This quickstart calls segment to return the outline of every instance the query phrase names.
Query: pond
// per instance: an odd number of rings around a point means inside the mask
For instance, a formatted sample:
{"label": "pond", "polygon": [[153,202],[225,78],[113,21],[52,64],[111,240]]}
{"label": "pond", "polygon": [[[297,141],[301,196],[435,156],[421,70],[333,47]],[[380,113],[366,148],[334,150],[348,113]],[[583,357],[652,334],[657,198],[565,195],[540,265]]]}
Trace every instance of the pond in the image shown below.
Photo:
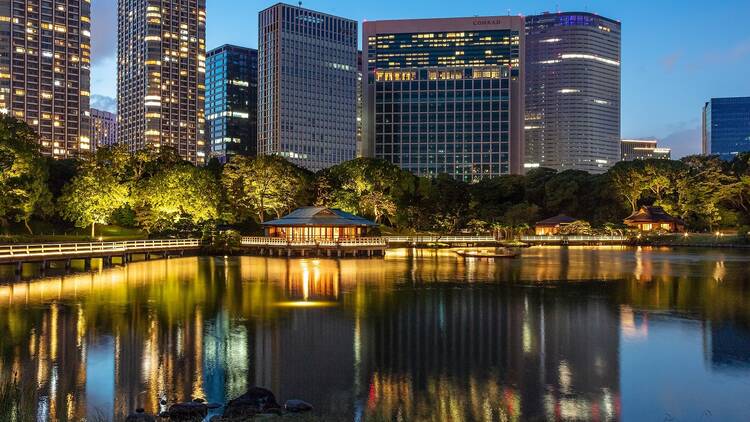
{"label": "pond", "polygon": [[746,251],[699,249],[557,248],[527,248],[518,259],[490,261],[458,258],[452,251],[393,250],[385,259],[332,260],[243,257],[194,257],[132,263],[122,267],[63,275],[50,270],[45,278],[14,281],[12,269],[0,269],[0,330],[0,380],[20,379],[19,392],[0,408],[0,420],[8,420],[8,411],[34,415],[35,420],[77,420],[93,416],[118,421],[138,407],[158,413],[162,397],[172,402],[198,397],[222,404],[257,384],[273,390],[280,402],[294,397],[310,402],[325,420],[387,421],[604,420],[747,420],[750,416],[750,255]]}

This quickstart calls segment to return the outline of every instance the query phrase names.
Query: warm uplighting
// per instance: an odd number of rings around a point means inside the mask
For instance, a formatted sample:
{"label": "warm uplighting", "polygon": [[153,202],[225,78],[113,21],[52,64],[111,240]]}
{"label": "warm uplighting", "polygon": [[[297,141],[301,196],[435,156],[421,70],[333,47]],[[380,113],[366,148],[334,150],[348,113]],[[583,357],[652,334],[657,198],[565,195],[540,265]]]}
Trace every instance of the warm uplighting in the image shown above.
{"label": "warm uplighting", "polygon": [[314,308],[333,307],[338,305],[338,302],[320,301],[290,301],[286,302],[279,302],[274,305],[278,307],[297,308]]}

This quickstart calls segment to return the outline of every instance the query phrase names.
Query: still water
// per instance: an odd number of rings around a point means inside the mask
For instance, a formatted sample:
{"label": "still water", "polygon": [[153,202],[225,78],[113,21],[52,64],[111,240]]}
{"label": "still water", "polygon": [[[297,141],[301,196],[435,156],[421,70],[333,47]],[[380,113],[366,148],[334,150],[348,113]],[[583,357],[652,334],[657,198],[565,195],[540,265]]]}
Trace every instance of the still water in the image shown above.
{"label": "still water", "polygon": [[270,387],[281,401],[297,397],[313,403],[326,420],[388,421],[603,420],[750,420],[750,255],[747,251],[604,248],[531,248],[515,260],[491,262],[458,259],[451,253],[393,251],[386,259],[336,260],[200,257],[133,263],[128,267],[0,284],[0,380],[21,379],[21,407],[29,407],[38,420],[78,420],[97,414],[118,421],[139,406],[157,413],[161,396],[171,401],[200,397],[222,403],[255,385]]}

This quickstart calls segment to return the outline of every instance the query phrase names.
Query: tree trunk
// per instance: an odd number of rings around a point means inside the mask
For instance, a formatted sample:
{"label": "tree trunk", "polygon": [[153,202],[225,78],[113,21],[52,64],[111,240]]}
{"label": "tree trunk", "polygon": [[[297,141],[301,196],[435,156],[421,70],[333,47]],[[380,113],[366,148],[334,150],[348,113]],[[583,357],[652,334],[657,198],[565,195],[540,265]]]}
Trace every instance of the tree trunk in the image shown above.
{"label": "tree trunk", "polygon": [[30,235],[32,235],[34,234],[31,228],[28,223],[28,219],[24,219],[24,224]]}
{"label": "tree trunk", "polygon": [[91,227],[91,236],[92,240],[95,239],[95,222],[92,222]]}

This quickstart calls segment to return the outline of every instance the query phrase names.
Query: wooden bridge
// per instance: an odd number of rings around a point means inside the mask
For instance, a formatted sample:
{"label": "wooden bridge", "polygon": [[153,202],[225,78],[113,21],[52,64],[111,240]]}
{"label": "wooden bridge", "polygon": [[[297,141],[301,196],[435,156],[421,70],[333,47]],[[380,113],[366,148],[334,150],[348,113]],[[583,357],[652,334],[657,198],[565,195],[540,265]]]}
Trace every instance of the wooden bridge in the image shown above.
{"label": "wooden bridge", "polygon": [[477,246],[487,246],[500,244],[499,240],[492,236],[388,236],[384,238],[390,247],[421,247],[437,245],[460,246],[466,247]]}
{"label": "wooden bridge", "polygon": [[621,245],[628,244],[630,240],[627,236],[594,235],[590,236],[578,235],[564,236],[566,235],[548,235],[540,236],[521,236],[521,242],[533,245]]}
{"label": "wooden bridge", "polygon": [[71,260],[83,260],[85,268],[89,268],[91,259],[101,258],[105,266],[111,264],[113,258],[119,258],[121,263],[125,263],[131,260],[133,255],[144,255],[145,259],[149,259],[151,255],[185,254],[183,252],[198,250],[202,245],[202,241],[198,239],[167,239],[163,240],[139,240],[112,242],[71,243],[52,243],[17,245],[0,245],[0,265],[15,265],[19,274],[24,263],[41,263],[44,270],[50,263],[64,261],[66,268],[70,268]]}

